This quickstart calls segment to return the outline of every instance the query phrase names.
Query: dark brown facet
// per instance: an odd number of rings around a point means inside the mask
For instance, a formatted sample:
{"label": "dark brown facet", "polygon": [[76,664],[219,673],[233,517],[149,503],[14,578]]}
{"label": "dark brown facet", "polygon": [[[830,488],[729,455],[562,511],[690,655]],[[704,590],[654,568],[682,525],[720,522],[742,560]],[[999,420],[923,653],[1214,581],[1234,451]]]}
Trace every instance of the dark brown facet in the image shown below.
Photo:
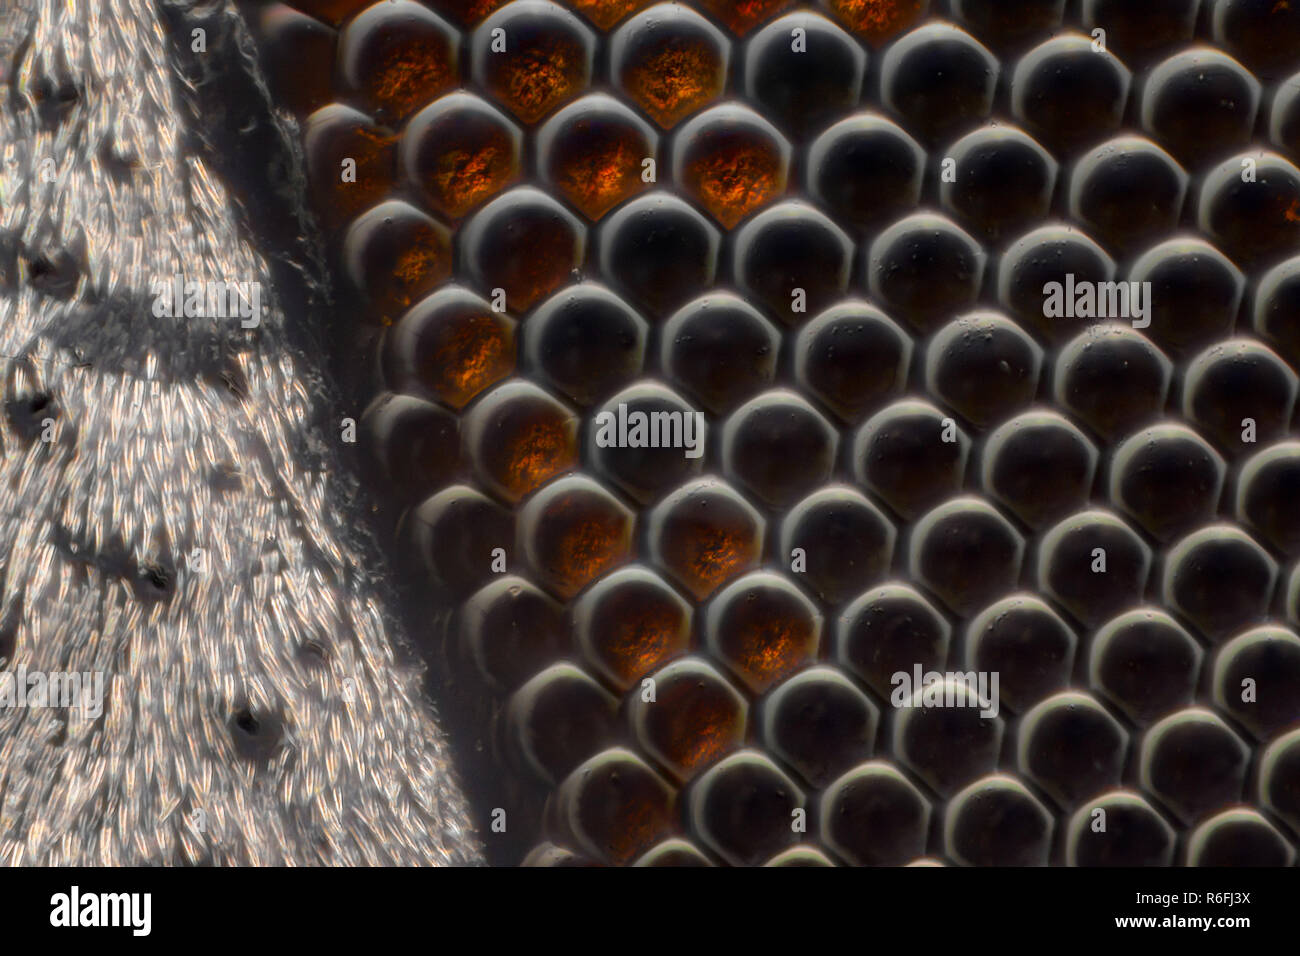
{"label": "dark brown facet", "polygon": [[394,135],[354,109],[336,103],[321,108],[306,119],[304,136],[308,177],[316,213],[328,227],[337,228],[346,223],[363,210],[382,201],[392,189],[395,175]]}
{"label": "dark brown facet", "polygon": [[348,278],[368,308],[370,321],[390,326],[417,301],[452,275],[452,255],[450,234],[445,227],[404,202],[390,201],[370,209],[355,220],[345,234],[343,257]]}

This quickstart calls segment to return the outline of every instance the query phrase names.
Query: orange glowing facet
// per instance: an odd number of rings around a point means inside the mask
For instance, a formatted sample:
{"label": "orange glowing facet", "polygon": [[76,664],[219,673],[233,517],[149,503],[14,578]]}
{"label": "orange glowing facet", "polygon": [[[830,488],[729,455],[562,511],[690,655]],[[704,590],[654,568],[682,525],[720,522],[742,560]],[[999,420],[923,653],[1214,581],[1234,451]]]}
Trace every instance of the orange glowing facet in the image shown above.
{"label": "orange glowing facet", "polygon": [[687,588],[699,599],[703,599],[725,581],[753,565],[757,558],[758,544],[752,532],[735,528],[724,528],[692,523],[690,527],[681,528],[668,550],[667,559],[681,577]]}
{"label": "orange glowing facet", "polygon": [[429,102],[456,84],[458,77],[454,65],[449,59],[447,47],[432,43],[414,43],[386,50],[365,76],[365,91],[374,106],[394,118],[404,117],[419,106]]}
{"label": "orange glowing facet", "polygon": [[682,622],[675,609],[667,606],[645,606],[610,612],[618,615],[611,622],[608,638],[603,646],[606,662],[625,680],[629,681],[641,677],[662,661],[681,634]]}
{"label": "orange glowing facet", "polygon": [[655,0],[566,0],[566,5],[584,16],[601,30],[609,30],[629,15],[655,2]]}
{"label": "orange glowing facet", "polygon": [[569,150],[570,155],[563,156],[553,174],[557,185],[565,195],[588,219],[598,220],[611,208],[647,186],[641,178],[641,164],[646,152],[645,142],[633,134],[618,135],[612,132],[604,141],[587,144],[585,148]]}
{"label": "orange glowing facet", "polygon": [[726,229],[732,229],[751,212],[780,195],[786,186],[782,159],[774,146],[749,139],[735,138],[719,143],[687,165],[684,175],[685,185]]}
{"label": "orange glowing facet", "polygon": [[791,623],[769,620],[754,623],[745,635],[738,662],[756,683],[768,683],[794,669],[805,656],[809,634]]}
{"label": "orange glowing facet", "polygon": [[475,26],[493,12],[505,4],[508,0],[421,0],[437,12],[446,16],[465,26]]}
{"label": "orange glowing facet", "polygon": [[923,0],[829,0],[829,8],[848,28],[873,46],[879,46],[917,22],[925,12],[926,4]]}
{"label": "orange glowing facet", "polygon": [[794,0],[699,0],[699,6],[727,25],[732,32],[738,35],[744,35],[758,25],[774,17],[777,13],[794,5]]}
{"label": "orange glowing facet", "polygon": [[548,417],[527,423],[506,438],[500,477],[503,485],[513,495],[521,497],[529,493],[559,474],[574,467],[577,462],[577,452],[571,428],[567,422]]}
{"label": "orange glowing facet", "polygon": [[485,199],[499,191],[512,177],[514,171],[511,153],[506,145],[488,143],[476,149],[469,148],[451,149],[438,157],[429,186],[438,198],[441,208],[454,218],[461,217]]}
{"label": "orange glowing facet", "polygon": [[488,78],[488,88],[495,97],[526,123],[536,122],[557,106],[579,93],[587,81],[587,67],[585,54],[577,40],[561,35],[542,37],[516,53],[494,56]]}
{"label": "orange glowing facet", "polygon": [[514,338],[509,326],[499,323],[491,314],[465,315],[449,327],[439,346],[430,353],[423,374],[424,380],[429,382],[442,399],[458,409],[489,385],[506,377],[515,369]]}
{"label": "orange glowing facet", "polygon": [[385,325],[390,324],[402,315],[414,302],[450,276],[451,272],[451,250],[443,237],[432,231],[422,232],[414,237],[395,257],[383,299],[378,305],[382,313],[378,316]]}
{"label": "orange glowing facet", "polygon": [[546,575],[557,592],[566,598],[574,595],[589,582],[624,561],[629,551],[631,523],[627,515],[620,510],[604,507],[581,496],[566,495],[550,503],[546,514],[539,520]]}
{"label": "orange glowing facet", "polygon": [[743,738],[744,719],[735,702],[717,695],[697,693],[703,685],[691,684],[681,693],[668,692],[663,699],[663,724],[656,736],[666,759],[686,775],[714,761],[736,747]]}
{"label": "orange glowing facet", "polygon": [[655,50],[639,57],[624,68],[621,81],[628,94],[663,128],[670,128],[687,116],[719,96],[724,88],[725,79],[722,60],[716,51],[705,44],[677,38],[669,38]]}

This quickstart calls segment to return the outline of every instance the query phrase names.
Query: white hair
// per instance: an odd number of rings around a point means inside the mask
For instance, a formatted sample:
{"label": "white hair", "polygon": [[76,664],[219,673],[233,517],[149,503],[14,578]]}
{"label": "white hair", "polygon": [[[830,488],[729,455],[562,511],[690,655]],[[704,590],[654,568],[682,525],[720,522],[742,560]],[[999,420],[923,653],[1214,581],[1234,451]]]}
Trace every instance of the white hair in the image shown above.
{"label": "white hair", "polygon": [[[0,654],[32,670],[105,672],[104,707],[98,718],[70,709],[0,709],[0,864],[450,864],[479,862],[480,848],[417,673],[396,662],[391,604],[376,579],[377,550],[360,531],[331,435],[321,435],[321,402],[309,358],[292,344],[282,307],[273,301],[255,329],[221,318],[157,318],[150,309],[149,280],[181,273],[204,279],[272,283],[269,264],[239,236],[235,202],[199,149],[193,83],[177,70],[165,17],[191,17],[186,2],[159,9],[142,0],[20,0],[0,11],[0,534]],[[208,58],[247,56],[238,17],[229,3],[206,12]],[[313,467],[303,449],[311,449],[328,467]]]}

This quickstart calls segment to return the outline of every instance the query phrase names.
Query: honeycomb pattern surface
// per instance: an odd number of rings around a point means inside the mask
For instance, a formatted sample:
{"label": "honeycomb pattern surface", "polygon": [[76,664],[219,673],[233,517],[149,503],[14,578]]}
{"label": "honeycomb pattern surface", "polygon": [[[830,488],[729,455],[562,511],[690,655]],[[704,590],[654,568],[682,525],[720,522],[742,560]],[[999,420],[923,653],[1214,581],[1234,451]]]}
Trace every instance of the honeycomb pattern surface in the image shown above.
{"label": "honeycomb pattern surface", "polygon": [[300,122],[313,206],[337,280],[338,329],[354,373],[363,464],[371,473],[410,587],[452,610],[429,621],[420,649],[451,676],[495,774],[470,786],[495,861],[536,865],[1293,865],[1300,838],[1300,437],[1295,419],[1300,326],[1300,4],[1216,0],[1137,3],[1102,0],[691,0],[294,0],[249,4],[275,94]]}

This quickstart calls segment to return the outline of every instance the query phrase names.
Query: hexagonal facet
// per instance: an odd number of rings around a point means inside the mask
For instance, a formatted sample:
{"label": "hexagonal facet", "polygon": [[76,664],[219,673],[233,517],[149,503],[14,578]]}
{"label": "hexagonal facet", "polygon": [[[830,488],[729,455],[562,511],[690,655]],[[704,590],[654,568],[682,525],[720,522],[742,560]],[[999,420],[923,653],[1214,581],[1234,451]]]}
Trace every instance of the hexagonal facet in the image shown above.
{"label": "hexagonal facet", "polygon": [[889,699],[897,687],[893,676],[900,672],[910,674],[917,664],[924,672],[941,667],[947,656],[951,627],[942,615],[926,598],[905,583],[891,582],[866,592],[844,609],[836,620],[832,651],[833,659],[864,682],[882,699]]}
{"label": "hexagonal facet", "polygon": [[996,312],[979,311],[957,319],[942,328],[931,338],[926,351],[926,388],[977,427],[985,427],[1003,419],[1016,410],[1031,403],[1036,393],[1043,357],[1042,349],[1014,322]]}
{"label": "hexagonal facet", "polygon": [[769,572],[761,571],[746,575],[725,588],[712,599],[705,615],[705,642],[711,653],[725,664],[739,681],[755,693],[760,693],[816,655],[823,619],[810,600],[784,578]]}
{"label": "hexagonal facet", "polygon": [[442,225],[405,202],[392,200],[372,208],[353,221],[345,236],[343,258],[347,278],[369,308],[372,319],[385,325],[392,324],[415,302],[450,277],[452,270],[451,233]]}
{"label": "hexagonal facet", "polygon": [[860,231],[896,219],[917,206],[926,164],[926,152],[905,130],[883,115],[867,112],[852,116],[833,125],[810,143],[805,167],[808,191],[825,207]]}
{"label": "hexagonal facet", "polygon": [[649,513],[648,541],[652,559],[671,574],[697,600],[705,598],[727,579],[757,564],[764,535],[763,519],[753,507],[722,481],[705,478],[689,483],[668,496]]}
{"label": "hexagonal facet", "polygon": [[892,751],[941,795],[949,795],[972,780],[995,769],[1004,733],[1004,723],[998,716],[997,695],[992,676],[941,674],[937,673],[923,677],[923,686],[917,688],[913,674],[903,673],[894,677],[895,689],[890,702],[897,710],[893,730]]}
{"label": "hexagonal facet", "polygon": [[1139,774],[1143,789],[1154,795],[1184,823],[1192,822],[1205,811],[1240,800],[1250,753],[1249,748],[1218,716],[1202,708],[1189,708],[1166,717],[1149,730],[1141,744]]}
{"label": "hexagonal facet", "polygon": [[737,409],[724,423],[721,432],[721,455],[724,473],[770,506],[780,507],[813,490],[828,478],[836,458],[838,433],[817,411],[795,392],[783,389],[762,394]]}
{"label": "hexagonal facet", "polygon": [[1075,34],[1063,34],[1046,41],[1025,54],[1017,64],[1011,79],[1011,108],[1014,116],[1027,125],[1028,130],[1059,155],[1067,154],[1114,131],[1121,123],[1132,76],[1120,60],[1113,56],[1100,56],[1094,51],[1092,37]]}
{"label": "hexagonal facet", "polygon": [[914,529],[909,551],[909,572],[935,593],[957,613],[967,614],[1013,587],[1018,579],[1025,541],[1012,525],[988,503],[976,497],[961,497],[940,505],[921,518]]}
{"label": "hexagonal facet", "polygon": [[468,290],[448,285],[415,304],[385,336],[383,362],[385,379],[391,387],[438,401],[458,410],[486,388],[511,374],[515,368],[515,322],[506,314],[493,311],[488,302]]}
{"label": "hexagonal facet", "polygon": [[1107,323],[1089,327],[1062,347],[1056,360],[1054,380],[1054,398],[1105,439],[1113,439],[1160,415],[1164,407],[1172,375],[1172,362],[1138,331],[1120,323]]}
{"label": "hexagonal facet", "polygon": [[1069,820],[1066,848],[1066,864],[1070,866],[1168,866],[1172,864],[1177,834],[1161,814],[1137,793],[1118,790],[1084,802]]}
{"label": "hexagonal facet", "polygon": [[504,114],[475,95],[465,92],[456,92],[438,99],[415,115],[407,125],[399,146],[398,167],[405,182],[415,189],[431,210],[450,219],[459,219],[520,176],[521,132]]}
{"label": "hexagonal facet", "polygon": [[1213,671],[1213,692],[1216,705],[1229,714],[1260,741],[1300,721],[1300,637],[1283,627],[1266,626],[1253,629],[1236,637],[1220,649]]}
{"label": "hexagonal facet", "polygon": [[394,126],[411,112],[457,84],[459,71],[457,31],[427,8],[411,0],[388,0],[371,6],[350,20],[339,36],[339,72],[344,86],[365,100],[371,112],[384,124]]}
{"label": "hexagonal facet", "polygon": [[674,813],[675,795],[671,787],[635,754],[622,748],[612,748],[587,761],[574,770],[555,792],[555,816],[566,833],[578,847],[597,858],[615,864],[628,864],[670,833]]}
{"label": "hexagonal facet", "polygon": [[514,0],[478,26],[471,39],[470,46],[473,75],[476,82],[525,123],[533,124],[561,104],[577,95],[589,83],[595,50],[595,36],[574,14],[547,0]]}
{"label": "hexagonal facet", "polygon": [[944,826],[944,838],[947,855],[962,865],[993,866],[1043,866],[1047,863],[1055,821],[1049,811],[1014,777],[993,774],[972,784],[954,797],[947,808]]}
{"label": "hexagonal facet", "polygon": [[985,442],[980,480],[986,490],[1006,505],[1031,527],[1039,527],[1085,503],[1090,494],[1099,456],[1097,450],[1084,434],[1064,417],[1053,411],[1035,410],[1018,415],[995,430]]}
{"label": "hexagonal facet", "polygon": [[646,162],[655,163],[658,138],[650,126],[623,104],[605,94],[592,94],[562,109],[539,130],[537,142],[539,170],[589,220],[598,220],[615,206],[648,187]]}
{"label": "hexagonal facet", "polygon": [[532,384],[516,380],[499,385],[477,402],[467,415],[463,427],[464,442],[469,456],[482,480],[496,493],[510,501],[518,500],[554,477],[575,467],[578,460],[577,437],[578,420],[569,409]]}
{"label": "hexagonal facet", "polygon": [[1051,224],[1032,230],[1011,244],[997,265],[997,299],[1010,313],[1054,343],[1062,342],[1097,321],[1096,301],[1089,307],[1083,289],[1095,290],[1114,278],[1116,264],[1097,243],[1073,226]]}
{"label": "hexagonal facet", "polygon": [[1191,429],[1177,423],[1161,423],[1139,431],[1119,445],[1113,455],[1110,468],[1109,493],[1111,500],[1160,540],[1167,540],[1182,531],[1209,520],[1217,508],[1225,477],[1226,466],[1222,458]]}
{"label": "hexagonal facet", "polygon": [[1266,346],[1251,340],[1233,339],[1213,345],[1194,359],[1186,370],[1183,391],[1183,414],[1230,457],[1238,457],[1253,451],[1257,443],[1273,441],[1285,437],[1296,404],[1297,375],[1279,356]]}
{"label": "hexagonal facet", "polygon": [[1143,607],[1119,615],[1097,631],[1091,646],[1088,675],[1089,684],[1141,725],[1190,703],[1196,688],[1203,654],[1195,639],[1170,616],[1158,608]]}
{"label": "hexagonal facet", "polygon": [[562,609],[560,605],[527,581],[514,575],[498,575],[463,604],[459,614],[459,627],[462,651],[484,678],[497,688],[511,689],[522,684],[552,661],[567,642]]}
{"label": "hexagonal facet", "polygon": [[595,753],[613,728],[618,701],[579,668],[559,662],[533,677],[512,696],[506,712],[507,733],[515,751],[535,774],[553,783],[561,779],[577,765]]}
{"label": "hexagonal facet", "polygon": [[794,345],[794,373],[800,386],[827,406],[845,422],[854,423],[863,414],[874,410],[905,387],[912,351],[912,340],[895,322],[878,309],[865,302],[849,301],[830,307],[802,328]]}
{"label": "hexagonal facet", "polygon": [[764,744],[813,787],[824,787],[838,774],[872,755],[879,711],[869,698],[835,667],[818,666],[800,672],[774,689],[764,700],[761,733]]}
{"label": "hexagonal facet", "polygon": [[995,56],[963,29],[949,23],[931,23],[910,32],[886,50],[881,67],[881,98],[884,104],[898,113],[928,142],[937,143],[986,118],[990,113],[1001,65]]}
{"label": "hexagonal facet", "polygon": [[456,418],[444,409],[414,396],[382,393],[367,407],[360,420],[360,442],[368,472],[383,483],[399,500],[411,502],[433,492],[450,481],[460,465],[458,425]]}
{"label": "hexagonal facet", "polygon": [[1066,692],[1043,701],[1027,713],[1020,728],[1017,755],[1018,766],[1041,786],[1063,807],[1072,806],[1118,785],[1127,753],[1128,735],[1121,724],[1090,696],[1077,692]]}
{"label": "hexagonal facet", "polygon": [[867,59],[865,53],[855,41],[829,20],[810,11],[800,11],[772,22],[761,30],[745,46],[742,87],[748,98],[762,106],[765,115],[773,119],[797,140],[819,130],[838,115],[854,107],[859,100]]}
{"label": "hexagonal facet", "polygon": [[685,6],[663,3],[629,20],[613,35],[610,45],[611,77],[624,93],[662,128],[669,129],[695,111],[713,101],[723,90],[729,62],[730,46],[725,36],[705,18]]}
{"label": "hexagonal facet", "polygon": [[694,782],[687,798],[687,817],[692,833],[715,852],[734,865],[750,866],[758,864],[798,841],[792,825],[795,811],[804,809],[805,796],[795,783],[759,751],[746,750],[724,759]]}
{"label": "hexagonal facet", "polygon": [[855,478],[905,518],[911,518],[961,487],[971,442],[953,420],[928,403],[914,400],[903,400],[887,407],[867,421],[854,435],[851,458]]}
{"label": "hexagonal facet", "polygon": [[283,4],[275,3],[262,8],[259,14],[248,18],[250,25],[259,37],[263,66],[273,94],[299,116],[303,116],[327,104],[332,98],[332,76],[337,50],[337,32],[311,16],[307,16]]}
{"label": "hexagonal facet", "polygon": [[635,515],[628,508],[596,482],[583,476],[568,476],[551,483],[533,495],[519,513],[518,531],[521,550],[540,581],[555,593],[566,599],[573,596],[590,582],[629,559]]}
{"label": "hexagonal facet", "polygon": [[1223,812],[1201,824],[1190,836],[1187,846],[1187,865],[1217,867],[1242,866],[1263,866],[1288,867],[1294,864],[1297,853],[1287,840],[1263,815],[1252,809],[1235,808]]}
{"label": "hexagonal facet", "polygon": [[672,171],[674,180],[679,183],[725,228],[730,230],[753,211],[773,200],[784,191],[791,155],[791,146],[776,129],[758,114],[744,106],[728,104],[715,107],[689,120],[676,135],[673,150]]}
{"label": "hexagonal facet", "polygon": [[539,306],[522,329],[523,354],[531,370],[542,373],[558,390],[580,405],[589,405],[636,378],[644,362],[647,327],[645,320],[608,289],[594,284],[584,283],[557,294]]}
{"label": "hexagonal facet", "polygon": [[1167,554],[1162,582],[1163,599],[1214,641],[1264,616],[1278,576],[1278,565],[1248,534],[1230,525],[1220,524],[1204,528],[1179,541]]}
{"label": "hexagonal facet", "polygon": [[1087,624],[1097,624],[1126,607],[1131,607],[1144,593],[1152,562],[1151,550],[1137,532],[1116,515],[1102,510],[1088,510],[1065,519],[1043,534],[1039,548],[1037,575],[1039,585],[1081,621]]}
{"label": "hexagonal facet", "polygon": [[1235,509],[1237,518],[1255,529],[1275,548],[1292,557],[1300,551],[1300,510],[1293,507],[1296,489],[1300,487],[1300,442],[1286,441],[1260,451],[1245,462],[1239,473]]}
{"label": "hexagonal facet", "polygon": [[940,201],[947,210],[988,239],[995,241],[1047,217],[1059,167],[1056,160],[1029,135],[1011,126],[992,125],[973,131],[946,148],[944,160],[952,160],[952,178],[944,177],[940,185]]}
{"label": "hexagonal facet", "polygon": [[697,398],[711,412],[724,414],[769,384],[775,376],[781,338],[777,330],[755,309],[741,298],[727,293],[707,295],[684,306],[665,324],[661,337],[661,364],[672,381]]}
{"label": "hexagonal facet", "polygon": [[787,325],[796,325],[841,298],[847,287],[854,248],[852,240],[828,218],[809,205],[798,202],[786,202],[759,213],[736,234],[733,257],[733,272],[742,290],[765,306],[768,312]]}
{"label": "hexagonal facet", "polygon": [[[1068,205],[1071,217],[1084,224],[1091,233],[1119,254],[1137,250],[1176,226],[1189,180],[1188,174],[1171,156],[1154,143],[1137,136],[1121,136],[1094,148],[1080,159],[1071,173],[1068,195]],[[1139,206],[1130,201],[1135,190],[1149,199]]]}
{"label": "hexagonal facet", "polygon": [[[367,208],[383,200],[392,189],[395,134],[377,125],[368,115],[334,102],[309,115],[304,125],[304,146],[307,174],[314,206],[326,226],[336,229]],[[355,174],[345,177],[344,173],[353,169]]]}
{"label": "hexagonal facet", "polygon": [[644,504],[695,476],[703,465],[707,436],[707,424],[703,414],[670,388],[655,381],[641,381],[609,398],[590,419],[586,442],[587,458],[601,476],[612,481],[630,496]]}
{"label": "hexagonal facet", "polygon": [[839,605],[885,577],[891,565],[897,531],[888,518],[864,496],[851,487],[830,485],[820,489],[793,506],[781,523],[780,552],[794,574],[828,603]]}
{"label": "hexagonal facet", "polygon": [[1139,113],[1143,127],[1183,162],[1194,165],[1249,143],[1261,97],[1261,85],[1245,68],[1230,57],[1210,47],[1198,47],[1177,53],[1155,67],[1147,77]]}
{"label": "hexagonal facet", "polygon": [[965,666],[979,672],[999,675],[999,704],[1013,711],[1023,711],[1067,684],[1072,670],[1078,639],[1071,627],[1044,601],[1037,596],[1022,593],[1009,596],[987,607],[972,619],[968,627],[965,648]]}
{"label": "hexagonal facet", "polygon": [[493,568],[501,551],[506,555],[506,567],[515,541],[514,514],[477,490],[466,485],[455,485],[435,494],[406,513],[398,536],[406,541],[425,570],[432,574],[434,581],[462,598],[487,583],[496,572]]}
{"label": "hexagonal facet", "polygon": [[1231,334],[1245,289],[1245,277],[1235,264],[1211,244],[1199,238],[1179,236],[1156,245],[1140,255],[1128,270],[1129,282],[1152,283],[1147,305],[1149,313],[1143,321],[1150,323],[1142,332],[1171,355],[1181,357]]}
{"label": "hexagonal facet", "polygon": [[568,280],[585,255],[586,229],[577,218],[540,190],[530,187],[519,187],[497,198],[475,214],[463,228],[460,236],[461,250],[469,272],[483,293],[496,299],[498,289],[504,291],[506,303],[511,310],[522,313]]}
{"label": "hexagonal facet", "polygon": [[679,780],[688,779],[729,752],[743,746],[748,721],[748,702],[709,662],[696,658],[686,658],[672,662],[650,676],[652,684],[634,688],[629,697],[628,714],[634,736],[644,750]]}
{"label": "hexagonal facet", "polygon": [[598,255],[602,273],[648,312],[652,319],[660,320],[712,285],[716,270],[720,232],[688,203],[675,196],[657,192],[642,196],[623,205],[602,223],[598,236]]}
{"label": "hexagonal facet", "polygon": [[[1270,262],[1280,250],[1294,250],[1300,245],[1300,170],[1289,160],[1275,153],[1257,151],[1229,159],[1207,172],[1201,184],[1197,206],[1197,227],[1208,235],[1241,267],[1251,269]],[[1251,172],[1251,178],[1242,174],[1247,170]]]}
{"label": "hexagonal facet", "polygon": [[899,865],[924,853],[931,812],[931,808],[925,796],[895,767],[884,761],[873,761],[855,768],[830,784],[822,794],[820,815],[822,839],[833,851],[854,865]]}
{"label": "hexagonal facet", "polygon": [[868,250],[866,264],[870,294],[921,333],[930,332],[952,313],[962,311],[975,304],[988,254],[971,236],[943,217],[922,211],[902,219],[880,233]]}
{"label": "hexagonal facet", "polygon": [[620,569],[604,577],[581,595],[573,605],[572,616],[576,643],[597,673],[620,689],[626,690],[664,661],[685,652],[690,643],[692,608],[654,572],[644,567],[633,566]]}

